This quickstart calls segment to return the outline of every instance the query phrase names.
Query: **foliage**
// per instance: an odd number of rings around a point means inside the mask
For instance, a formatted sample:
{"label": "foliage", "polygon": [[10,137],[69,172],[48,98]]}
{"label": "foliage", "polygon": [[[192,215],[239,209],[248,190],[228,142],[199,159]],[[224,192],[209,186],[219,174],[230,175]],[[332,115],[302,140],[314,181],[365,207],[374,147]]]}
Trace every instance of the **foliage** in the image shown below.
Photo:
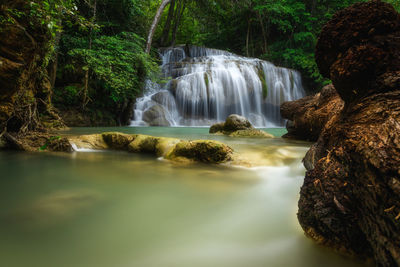
{"label": "foliage", "polygon": [[[240,1],[234,0],[203,0],[193,1],[187,0],[188,6],[184,14],[184,18],[178,32],[177,43],[190,43],[228,50],[240,54],[270,60],[279,65],[300,70],[310,88],[314,90],[320,88],[327,82],[319,73],[314,58],[314,50],[318,34],[323,26],[337,11],[350,5],[364,0],[247,0]],[[387,0],[398,5],[398,0]],[[162,35],[159,29],[158,36]]]}
{"label": "foliage", "polygon": [[72,64],[82,66],[81,68],[85,71],[89,69],[98,86],[100,85],[111,101],[118,102],[133,98],[140,93],[143,88],[144,79],[153,71],[157,68],[156,64],[143,51],[143,46],[144,40],[135,34],[123,32],[114,36],[101,36],[93,40],[91,49],[87,48],[85,40],[78,38],[69,37],[70,44],[74,43],[76,48],[69,51],[68,54],[72,59]]}

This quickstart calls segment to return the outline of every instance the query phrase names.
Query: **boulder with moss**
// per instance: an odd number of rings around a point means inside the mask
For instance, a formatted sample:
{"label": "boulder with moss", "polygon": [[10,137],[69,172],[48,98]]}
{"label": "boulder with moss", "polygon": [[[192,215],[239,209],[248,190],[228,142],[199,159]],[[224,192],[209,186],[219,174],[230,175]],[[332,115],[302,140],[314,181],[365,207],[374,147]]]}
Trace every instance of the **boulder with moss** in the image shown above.
{"label": "boulder with moss", "polygon": [[102,134],[102,137],[104,141],[108,146],[109,148],[119,150],[127,150],[128,146],[137,136],[138,135],[133,135],[125,134],[117,132],[108,132]]}
{"label": "boulder with moss", "polygon": [[194,141],[182,141],[176,144],[174,148],[166,155],[166,159],[178,161],[190,161],[219,164],[227,162],[233,160],[233,149],[226,145],[222,143],[217,141],[203,140],[198,140]]}
{"label": "boulder with moss", "polygon": [[233,114],[228,117],[224,123],[219,123],[215,124],[210,127],[209,133],[214,134],[220,134],[229,136],[234,137],[248,137],[267,138],[271,138],[274,136],[258,129],[255,129],[251,123],[245,117],[235,114]]}

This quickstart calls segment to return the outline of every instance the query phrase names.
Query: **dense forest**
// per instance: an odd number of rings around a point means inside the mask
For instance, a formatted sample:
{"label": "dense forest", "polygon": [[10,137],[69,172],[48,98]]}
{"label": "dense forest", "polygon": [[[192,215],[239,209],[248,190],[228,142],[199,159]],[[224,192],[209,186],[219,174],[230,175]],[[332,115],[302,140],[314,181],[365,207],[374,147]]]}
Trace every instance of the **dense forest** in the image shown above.
{"label": "dense forest", "polygon": [[[308,0],[304,1],[288,0],[247,0],[243,1],[229,0],[173,0],[169,1],[151,0],[34,0],[22,11],[18,5],[19,1],[9,5],[2,5],[0,20],[1,26],[20,24],[24,20],[29,20],[30,27],[38,29],[46,35],[42,53],[44,59],[40,64],[48,69],[42,74],[49,77],[50,85],[50,100],[59,111],[67,125],[75,126],[94,125],[122,125],[127,123],[132,115],[132,107],[135,98],[141,94],[147,77],[157,78],[158,59],[157,48],[183,44],[192,44],[227,50],[240,55],[259,58],[271,61],[277,65],[295,69],[301,72],[308,91],[316,91],[329,82],[321,76],[314,60],[314,49],[318,34],[325,22],[337,11],[359,0]],[[156,22],[151,54],[145,52],[146,40],[157,11],[161,11],[160,20]],[[388,0],[399,10],[400,4],[395,0]],[[161,2],[166,7],[160,10]]]}

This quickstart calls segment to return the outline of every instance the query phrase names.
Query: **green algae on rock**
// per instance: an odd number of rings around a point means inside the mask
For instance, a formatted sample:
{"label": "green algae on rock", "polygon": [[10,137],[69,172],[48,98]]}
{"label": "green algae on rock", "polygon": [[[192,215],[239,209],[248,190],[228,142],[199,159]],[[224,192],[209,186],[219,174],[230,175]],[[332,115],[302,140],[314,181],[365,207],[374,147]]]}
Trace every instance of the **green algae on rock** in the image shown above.
{"label": "green algae on rock", "polygon": [[232,114],[226,119],[225,123],[219,123],[215,124],[210,127],[209,133],[214,134],[221,134],[233,137],[246,137],[267,138],[273,138],[273,135],[267,133],[261,130],[255,129],[248,120],[244,117],[236,114]]}
{"label": "green algae on rock", "polygon": [[217,141],[203,140],[197,140],[195,141],[182,141],[177,144],[172,150],[170,150],[166,156],[166,159],[178,161],[197,161],[207,163],[224,163],[232,160],[233,152],[232,148],[222,143]]}
{"label": "green algae on rock", "polygon": [[110,148],[120,150],[125,150],[130,143],[136,138],[136,135],[132,135],[124,134],[116,132],[109,132],[101,134],[104,141]]}
{"label": "green algae on rock", "polygon": [[86,135],[70,138],[69,141],[79,148],[99,150],[105,150],[109,149],[127,151],[134,153],[147,153],[173,161],[190,163],[191,162],[200,162],[218,164],[228,162],[233,160],[233,149],[226,145],[220,142],[207,140],[183,141],[175,138],[159,137],[144,135],[132,135],[114,132],[100,134]]}

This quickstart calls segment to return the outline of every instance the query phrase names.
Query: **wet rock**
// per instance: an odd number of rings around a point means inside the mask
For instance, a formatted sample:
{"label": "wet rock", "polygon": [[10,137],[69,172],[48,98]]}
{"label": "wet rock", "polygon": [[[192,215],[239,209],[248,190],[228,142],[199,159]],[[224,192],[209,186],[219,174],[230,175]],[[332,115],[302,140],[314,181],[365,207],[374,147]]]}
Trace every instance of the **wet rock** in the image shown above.
{"label": "wet rock", "polygon": [[170,122],[167,119],[167,115],[168,111],[162,106],[158,104],[156,104],[145,111],[143,115],[143,120],[149,124],[151,126],[171,126]]}
{"label": "wet rock", "polygon": [[109,133],[104,133],[103,132],[102,137],[104,141],[108,146],[109,148],[119,150],[125,150],[127,149],[129,144],[135,139],[137,135],[132,135],[124,134],[116,132],[107,132]]}
{"label": "wet rock", "polygon": [[174,138],[159,137],[156,146],[156,155],[160,157],[164,157],[168,152],[172,150],[175,145],[181,141],[181,140]]}
{"label": "wet rock", "polygon": [[272,135],[261,130],[255,129],[247,129],[245,130],[238,130],[233,132],[229,134],[229,136],[234,137],[243,137],[266,138],[270,138],[274,137]]}
{"label": "wet rock", "polygon": [[400,76],[400,41],[400,15],[388,4],[378,1],[372,1],[365,3],[360,3],[338,12],[323,30],[318,42],[316,54],[318,64],[322,73],[333,80],[337,91],[346,104],[340,112],[331,114],[326,122],[316,143],[307,154],[305,161],[308,170],[300,194],[298,219],[306,234],[319,243],[332,247],[342,252],[368,257],[373,256],[378,266],[400,266],[400,197],[397,184],[400,179],[400,87],[398,83]]}
{"label": "wet rock", "polygon": [[72,146],[67,138],[64,138],[58,137],[56,138],[51,138],[48,140],[46,149],[50,151],[59,152],[73,152],[73,150]]}
{"label": "wet rock", "polygon": [[69,138],[69,141],[71,144],[79,149],[86,149],[101,150],[105,150],[110,148],[104,140],[102,135],[100,134],[94,134],[92,135],[83,135]]}
{"label": "wet rock", "polygon": [[215,124],[210,127],[209,133],[216,134],[220,134],[227,135],[233,137],[250,137],[267,138],[271,138],[274,136],[265,132],[254,128],[251,124],[245,117],[234,114],[228,117],[225,123],[219,123]]}
{"label": "wet rock", "polygon": [[210,128],[209,133],[215,134],[214,133],[222,132],[224,129],[225,123],[219,123],[212,125]]}
{"label": "wet rock", "polygon": [[177,161],[193,161],[218,164],[219,163],[224,163],[232,160],[233,150],[228,146],[220,142],[215,141],[203,140],[198,140],[196,141],[181,141],[166,155],[166,159]]}
{"label": "wet rock", "polygon": [[288,119],[287,128],[288,133],[282,137],[289,138],[312,141],[316,141],[328,120],[333,116],[340,113],[344,106],[344,102],[337,93],[333,85],[327,85],[320,92],[313,96],[309,96],[295,101],[285,102],[281,105],[281,114],[283,118]]}
{"label": "wet rock", "polygon": [[128,149],[130,152],[139,153],[150,153],[155,154],[156,152],[156,148],[158,141],[156,137],[144,135],[138,135],[133,142],[132,142],[128,145]]}
{"label": "wet rock", "polygon": [[234,153],[230,147],[222,143],[215,141],[204,140],[184,141],[174,138],[147,136],[149,135],[130,135],[114,132],[108,133],[81,136],[68,138],[70,143],[79,148],[98,150],[114,149],[126,151],[133,153],[142,153],[151,154],[159,157],[163,157],[169,160],[173,161],[190,163],[193,162],[200,162],[217,164],[232,161]]}
{"label": "wet rock", "polygon": [[254,128],[248,120],[244,117],[239,115],[233,114],[227,118],[225,122],[224,129],[225,131],[229,131],[231,132],[239,130],[244,130]]}

